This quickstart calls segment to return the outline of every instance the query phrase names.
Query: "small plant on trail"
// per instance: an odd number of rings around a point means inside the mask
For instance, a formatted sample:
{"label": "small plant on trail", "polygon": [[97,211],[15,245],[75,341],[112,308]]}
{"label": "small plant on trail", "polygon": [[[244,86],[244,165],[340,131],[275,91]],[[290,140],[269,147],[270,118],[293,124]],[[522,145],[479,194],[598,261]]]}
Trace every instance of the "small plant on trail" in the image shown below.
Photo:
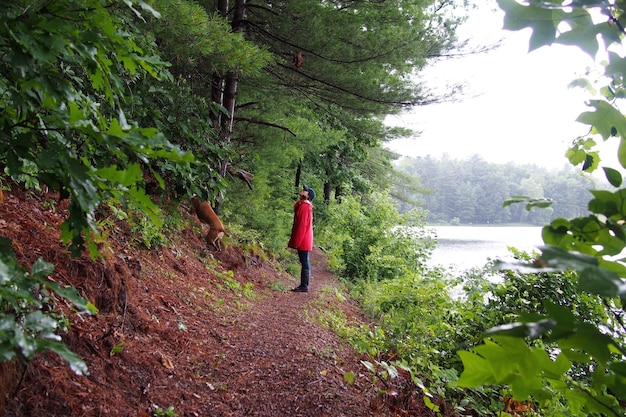
{"label": "small plant on trail", "polygon": [[160,407],[156,405],[153,405],[154,409],[155,407],[154,414],[153,412],[154,417],[176,417],[179,415],[178,414],[174,412],[174,407],[170,406],[166,409],[165,410]]}
{"label": "small plant on trail", "polygon": [[295,262],[290,262],[290,263],[286,265],[285,270],[290,274],[294,276],[299,276],[301,267],[299,263]]}
{"label": "small plant on trail", "polygon": [[268,285],[269,288],[275,291],[281,292],[285,292],[287,291],[287,287],[282,282],[278,281],[271,281]]}
{"label": "small plant on trail", "polygon": [[46,200],[48,201],[44,201],[41,203],[42,207],[53,212],[54,213],[56,213],[56,209],[57,203],[55,200]]}
{"label": "small plant on trail", "polygon": [[124,341],[121,341],[111,348],[110,353],[110,355],[111,357],[115,355],[120,354],[122,353],[124,349],[125,343]]}
{"label": "small plant on trail", "polygon": [[224,284],[224,286],[238,296],[242,296],[248,299],[252,299],[256,298],[256,294],[254,291],[254,287],[252,283],[248,282],[243,285],[238,281],[234,277],[234,273],[231,269],[225,273],[217,274],[221,279]]}

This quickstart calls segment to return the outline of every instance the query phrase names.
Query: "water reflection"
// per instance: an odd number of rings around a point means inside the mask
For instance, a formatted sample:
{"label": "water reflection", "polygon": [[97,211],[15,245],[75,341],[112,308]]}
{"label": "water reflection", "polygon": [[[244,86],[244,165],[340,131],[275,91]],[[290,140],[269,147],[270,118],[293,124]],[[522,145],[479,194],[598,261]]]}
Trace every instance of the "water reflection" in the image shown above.
{"label": "water reflection", "polygon": [[524,251],[531,251],[542,245],[541,232],[541,227],[506,227],[458,226],[433,226],[428,229],[433,229],[437,236],[437,246],[430,260],[430,266],[440,266],[450,267],[459,271],[482,266],[490,259],[511,259],[510,253],[507,248],[511,246]]}

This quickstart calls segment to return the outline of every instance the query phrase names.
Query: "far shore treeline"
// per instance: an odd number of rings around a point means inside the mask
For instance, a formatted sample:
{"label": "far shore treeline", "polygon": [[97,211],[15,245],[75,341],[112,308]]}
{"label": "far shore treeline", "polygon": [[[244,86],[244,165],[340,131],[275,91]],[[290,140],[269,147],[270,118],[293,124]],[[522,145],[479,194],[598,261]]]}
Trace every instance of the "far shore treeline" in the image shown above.
{"label": "far shore treeline", "polygon": [[[440,159],[427,157],[401,158],[396,164],[398,169],[418,181],[422,188],[421,192],[412,194],[408,191],[396,190],[407,201],[416,202],[428,212],[426,219],[428,223],[451,224],[526,224],[543,225],[556,218],[570,218],[584,215],[587,211],[587,203],[590,197],[589,190],[605,187],[594,178],[570,166],[565,166],[560,170],[552,170],[534,165],[520,165],[512,163],[501,164],[487,162],[477,155],[465,160],[453,159],[447,156]],[[514,204],[503,208],[504,201],[513,196],[525,196],[538,199],[543,198],[555,201],[550,208],[526,210],[524,204]],[[411,208],[411,203],[401,202],[400,211],[406,211]]]}

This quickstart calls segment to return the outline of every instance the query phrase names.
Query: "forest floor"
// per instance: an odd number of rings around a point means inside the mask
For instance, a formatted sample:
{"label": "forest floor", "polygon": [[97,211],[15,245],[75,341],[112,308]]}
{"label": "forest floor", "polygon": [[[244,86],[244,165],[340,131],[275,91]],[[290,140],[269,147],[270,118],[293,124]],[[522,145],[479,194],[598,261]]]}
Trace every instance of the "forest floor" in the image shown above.
{"label": "forest floor", "polygon": [[27,193],[13,186],[0,205],[0,236],[11,240],[19,261],[28,268],[40,257],[56,267],[50,279],[73,286],[100,310],[95,316],[78,316],[64,300],[56,300],[51,307],[64,312],[71,323],[62,340],[88,364],[89,375],[75,375],[60,357],[52,353],[41,353],[27,365],[15,361],[0,364],[0,414],[8,417],[53,416],[213,416],[434,416],[424,405],[420,393],[403,373],[389,384],[374,377],[360,361],[372,359],[360,354],[323,324],[323,317],[342,317],[349,326],[371,325],[356,303],[342,296],[344,287],[328,269],[323,251],[312,251],[312,276],[310,293],[295,293],[288,290],[298,284],[294,276],[285,272],[268,255],[242,250],[234,236],[226,240],[227,247],[221,254],[209,250],[201,237],[201,225],[183,207],[179,208],[186,227],[167,244],[150,250],[141,245],[127,224],[109,223],[109,236],[100,243],[101,260],[92,261],[87,255],[72,258],[60,240],[58,227],[67,215],[67,202],[52,193]]}

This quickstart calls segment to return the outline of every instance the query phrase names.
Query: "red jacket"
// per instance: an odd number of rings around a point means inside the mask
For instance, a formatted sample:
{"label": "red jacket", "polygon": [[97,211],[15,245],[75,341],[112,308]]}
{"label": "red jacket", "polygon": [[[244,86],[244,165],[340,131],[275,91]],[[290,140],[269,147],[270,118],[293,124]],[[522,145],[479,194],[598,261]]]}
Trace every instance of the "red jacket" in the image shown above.
{"label": "red jacket", "polygon": [[288,243],[288,247],[304,251],[311,251],[313,248],[313,208],[312,203],[308,200],[299,200],[294,205],[294,220],[292,228],[291,237]]}

